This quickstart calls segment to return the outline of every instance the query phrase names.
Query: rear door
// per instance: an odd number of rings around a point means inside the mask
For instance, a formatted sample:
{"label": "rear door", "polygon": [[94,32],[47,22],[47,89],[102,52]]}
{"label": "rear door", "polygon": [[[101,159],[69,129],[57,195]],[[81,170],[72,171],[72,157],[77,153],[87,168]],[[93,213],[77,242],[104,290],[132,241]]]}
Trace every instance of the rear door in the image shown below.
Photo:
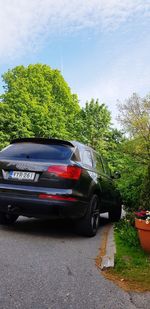
{"label": "rear door", "polygon": [[67,179],[60,177],[59,178],[60,172],[65,172],[66,165],[70,164],[70,160],[73,153],[73,148],[67,145],[43,144],[26,142],[24,143],[20,143],[12,144],[0,152],[0,183],[30,186],[40,187],[57,188],[66,188],[70,187],[73,180]]}

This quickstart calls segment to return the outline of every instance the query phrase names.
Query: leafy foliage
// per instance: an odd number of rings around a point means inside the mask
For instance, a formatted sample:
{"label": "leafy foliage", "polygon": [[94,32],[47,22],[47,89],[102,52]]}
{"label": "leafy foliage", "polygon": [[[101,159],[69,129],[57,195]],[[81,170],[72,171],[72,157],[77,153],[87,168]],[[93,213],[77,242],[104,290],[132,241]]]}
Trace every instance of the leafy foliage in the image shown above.
{"label": "leafy foliage", "polygon": [[76,139],[87,144],[89,144],[97,149],[101,149],[104,151],[107,143],[105,138],[108,134],[111,117],[110,118],[110,113],[104,104],[99,104],[98,100],[87,102],[85,108],[81,109],[79,105],[77,95],[72,94],[69,87],[58,70],[52,70],[48,65],[35,64],[27,67],[19,66],[7,72],[3,75],[4,87],[5,93],[1,96],[0,113],[0,146],[1,148],[12,139],[19,137],[29,137],[33,136],[40,137],[55,137],[67,139]]}
{"label": "leafy foliage", "polygon": [[129,220],[125,218],[121,220],[121,221],[117,223],[115,229],[117,233],[118,231],[118,236],[121,240],[127,244],[132,247],[139,247],[139,241],[138,237],[137,232],[134,226],[131,225]]}
{"label": "leafy foliage", "polygon": [[72,138],[73,124],[80,110],[78,102],[77,96],[72,94],[69,87],[58,70],[52,70],[48,65],[35,64],[27,67],[19,66],[7,72],[3,75],[4,87],[5,93],[1,95],[0,114],[0,137],[1,147],[14,138],[27,136],[26,137],[34,136],[43,137],[47,137]]}
{"label": "leafy foliage", "polygon": [[123,145],[123,152],[125,156],[126,164],[125,164],[128,168],[125,167],[122,180],[120,180],[119,185],[123,192],[126,203],[137,209],[139,206],[145,209],[149,209],[150,207],[150,147],[150,98],[148,97],[142,99],[137,95],[133,93],[133,96],[123,103],[119,105],[120,114],[119,119],[124,128],[128,133],[128,137]]}
{"label": "leafy foliage", "polygon": [[122,104],[119,105],[120,115],[118,118],[125,129],[129,134],[131,138],[130,141],[132,142],[127,146],[129,147],[130,145],[130,153],[136,157],[140,157],[143,159],[143,163],[148,163],[149,165],[150,157],[150,97],[147,97],[143,99],[138,96],[138,95],[134,93],[131,97]]}
{"label": "leafy foliage", "polygon": [[82,109],[81,112],[80,135],[80,139],[81,139],[83,143],[91,145],[94,148],[98,150],[99,149],[104,149],[106,146],[105,138],[108,133],[110,125],[110,122],[111,118],[110,113],[105,105],[106,104],[99,104],[99,101],[97,100],[92,99],[90,102],[86,102],[85,108]]}
{"label": "leafy foliage", "polygon": [[121,178],[117,180],[117,185],[119,190],[122,194],[123,202],[126,206],[126,210],[132,208],[133,210],[137,210],[139,208],[140,204],[140,198],[142,190],[143,185],[143,181],[145,177],[146,173],[146,167],[136,162],[134,158],[129,154],[126,154],[125,150],[124,149],[124,143],[120,144],[120,148],[117,153],[115,163],[121,173]]}

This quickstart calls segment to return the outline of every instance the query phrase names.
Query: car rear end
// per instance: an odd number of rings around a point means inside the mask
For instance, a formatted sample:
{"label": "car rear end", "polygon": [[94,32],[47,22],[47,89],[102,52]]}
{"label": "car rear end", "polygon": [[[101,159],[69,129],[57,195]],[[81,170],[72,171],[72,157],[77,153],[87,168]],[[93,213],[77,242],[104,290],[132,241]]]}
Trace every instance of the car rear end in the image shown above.
{"label": "car rear end", "polygon": [[0,212],[11,214],[22,215],[29,217],[59,217],[80,218],[86,213],[88,202],[85,196],[82,192],[82,182],[84,172],[80,162],[78,151],[72,143],[66,141],[50,139],[39,139],[31,138],[29,139],[24,139],[16,140],[9,146],[0,152]]}

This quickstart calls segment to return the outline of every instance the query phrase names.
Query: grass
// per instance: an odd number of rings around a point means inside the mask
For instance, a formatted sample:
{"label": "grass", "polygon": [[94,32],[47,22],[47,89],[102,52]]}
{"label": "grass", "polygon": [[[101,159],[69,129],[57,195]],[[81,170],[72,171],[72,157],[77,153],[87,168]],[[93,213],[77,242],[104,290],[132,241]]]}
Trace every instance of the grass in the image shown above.
{"label": "grass", "polygon": [[118,229],[116,229],[115,234],[116,247],[115,266],[114,268],[107,271],[106,272],[106,277],[108,277],[114,281],[122,283],[123,284],[125,289],[131,290],[144,291],[150,291],[150,255],[145,253],[140,247],[140,245],[133,246],[120,237],[120,233]]}

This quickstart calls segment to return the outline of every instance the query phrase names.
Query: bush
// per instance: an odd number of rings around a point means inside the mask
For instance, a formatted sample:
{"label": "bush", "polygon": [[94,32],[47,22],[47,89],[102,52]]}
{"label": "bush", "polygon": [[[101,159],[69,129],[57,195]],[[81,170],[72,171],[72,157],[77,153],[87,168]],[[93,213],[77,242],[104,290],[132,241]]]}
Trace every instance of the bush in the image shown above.
{"label": "bush", "polygon": [[142,190],[140,198],[140,207],[141,209],[150,210],[150,162],[149,164],[146,175],[143,181],[142,188]]}
{"label": "bush", "polygon": [[117,233],[119,238],[125,243],[132,247],[139,247],[139,241],[136,229],[133,224],[133,215],[132,213],[132,217],[130,213],[131,218],[127,219],[129,218],[127,217],[121,220],[116,224],[115,229],[116,233]]}

